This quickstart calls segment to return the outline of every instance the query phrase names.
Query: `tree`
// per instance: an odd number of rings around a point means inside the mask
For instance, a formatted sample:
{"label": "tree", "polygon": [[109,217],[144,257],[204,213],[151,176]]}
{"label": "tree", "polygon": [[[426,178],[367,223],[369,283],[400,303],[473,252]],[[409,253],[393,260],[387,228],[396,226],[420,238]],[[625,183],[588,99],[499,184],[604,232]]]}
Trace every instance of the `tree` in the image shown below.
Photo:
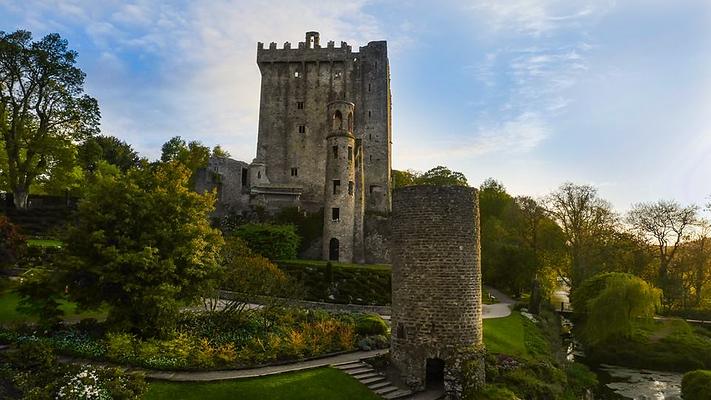
{"label": "tree", "polygon": [[674,201],[659,200],[653,203],[638,203],[630,210],[627,219],[628,223],[644,238],[656,245],[659,265],[658,270],[657,282],[659,286],[665,293],[666,300],[670,300],[671,278],[669,272],[672,262],[681,244],[688,236],[690,228],[696,223],[698,209],[697,205],[682,206]]}
{"label": "tree", "polygon": [[706,221],[700,221],[698,224],[698,229],[691,235],[690,239],[681,245],[672,265],[673,272],[681,276],[684,288],[683,306],[689,303],[697,308],[701,305],[703,292],[707,284],[711,283],[711,225]]}
{"label": "tree", "polygon": [[429,170],[417,178],[415,184],[422,185],[449,186],[468,186],[466,177],[460,172],[450,170],[443,166],[438,166]]}
{"label": "tree", "polygon": [[83,169],[92,173],[97,167],[98,162],[102,160],[110,164],[117,166],[122,172],[126,172],[130,168],[138,167],[140,163],[140,158],[136,151],[126,142],[112,136],[104,136],[100,135],[89,138],[78,147],[78,158]]}
{"label": "tree", "polygon": [[450,186],[468,186],[467,179],[461,172],[453,171],[443,166],[437,166],[423,173],[413,170],[400,171],[396,170],[392,170],[393,189],[406,186],[419,185]]}
{"label": "tree", "polygon": [[220,145],[216,145],[215,147],[214,145],[212,152],[212,156],[225,158],[230,157],[230,153],[223,149]]}
{"label": "tree", "polygon": [[34,43],[30,32],[20,30],[13,33],[0,32],[0,133],[2,140],[3,157],[0,157],[3,180],[14,196],[15,207],[25,209],[30,187],[37,177],[47,172],[54,160],[72,143],[81,140],[98,132],[99,112],[97,101],[83,92],[85,74],[75,66],[77,53],[68,49],[68,43],[57,34],[50,34]]}
{"label": "tree", "polygon": [[214,195],[194,193],[188,183],[190,174],[187,168],[176,162],[128,170],[125,174],[118,172],[105,174],[98,172],[91,179],[65,240],[66,255],[57,272],[68,287],[68,296],[82,308],[93,309],[105,303],[109,309],[107,321],[116,329],[133,331],[144,336],[164,336],[172,330],[181,302],[195,301],[204,293],[219,264],[223,240],[220,232],[209,225],[209,215],[214,206]]}
{"label": "tree", "polygon": [[576,287],[585,279],[595,274],[600,258],[595,256],[604,240],[616,231],[618,218],[612,209],[610,203],[600,198],[595,188],[588,185],[578,185],[571,183],[565,183],[544,199],[547,212],[559,225],[562,229],[567,243],[570,260],[570,269],[562,274],[570,280],[571,287]]}
{"label": "tree", "polygon": [[629,337],[632,333],[634,320],[643,319],[652,319],[659,304],[660,290],[655,288],[640,278],[627,274],[613,274],[606,279],[604,289],[595,297],[588,301],[588,314],[585,320],[583,333],[587,341],[593,345],[614,337]]}

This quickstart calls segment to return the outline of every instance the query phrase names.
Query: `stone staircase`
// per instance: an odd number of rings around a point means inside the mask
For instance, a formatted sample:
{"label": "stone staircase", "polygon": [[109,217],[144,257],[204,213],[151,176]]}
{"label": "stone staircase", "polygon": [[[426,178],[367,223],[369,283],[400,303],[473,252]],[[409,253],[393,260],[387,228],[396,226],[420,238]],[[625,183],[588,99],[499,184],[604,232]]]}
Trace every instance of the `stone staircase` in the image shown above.
{"label": "stone staircase", "polygon": [[333,365],[333,367],[338,369],[350,375],[366,386],[379,396],[387,400],[402,399],[408,399],[412,398],[413,392],[409,390],[400,388],[394,385],[383,375],[376,371],[367,363],[360,361],[351,362]]}

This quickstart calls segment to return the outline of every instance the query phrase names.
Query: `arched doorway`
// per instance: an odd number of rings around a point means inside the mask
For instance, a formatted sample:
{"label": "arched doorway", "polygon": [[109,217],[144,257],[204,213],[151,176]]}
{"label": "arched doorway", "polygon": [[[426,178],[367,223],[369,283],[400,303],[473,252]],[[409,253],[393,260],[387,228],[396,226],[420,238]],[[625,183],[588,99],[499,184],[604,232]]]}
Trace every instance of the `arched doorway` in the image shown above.
{"label": "arched doorway", "polygon": [[426,388],[439,388],[443,387],[444,383],[444,375],[445,363],[442,359],[437,358],[427,359],[426,364]]}
{"label": "arched doorway", "polygon": [[329,260],[334,261],[338,261],[339,259],[339,243],[338,239],[334,238],[331,238],[329,244]]}

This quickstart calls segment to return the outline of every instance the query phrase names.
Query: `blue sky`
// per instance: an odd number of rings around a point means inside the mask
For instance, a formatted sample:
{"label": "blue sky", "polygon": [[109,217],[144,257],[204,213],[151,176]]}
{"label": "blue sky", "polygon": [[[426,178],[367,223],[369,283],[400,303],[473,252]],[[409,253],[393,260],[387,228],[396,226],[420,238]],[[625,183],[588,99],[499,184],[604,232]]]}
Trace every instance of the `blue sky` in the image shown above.
{"label": "blue sky", "polygon": [[0,0],[0,30],[30,29],[36,36],[58,31],[80,53],[79,65],[87,74],[86,90],[100,101],[103,132],[123,138],[148,157],[158,157],[161,144],[174,134],[227,148],[235,158],[250,161],[255,155],[259,94],[259,73],[255,62],[256,42],[298,42],[308,30],[321,31],[322,42],[345,40],[355,48],[372,40],[388,40],[392,78],[394,168],[425,170],[440,163],[464,172],[474,186],[490,176],[502,181],[511,193],[541,196],[566,181],[597,185],[602,195],[623,212],[634,202],[663,198],[703,204],[711,194],[711,2],[707,0],[561,0],[379,1],[353,0],[348,2],[312,1],[172,1]]}

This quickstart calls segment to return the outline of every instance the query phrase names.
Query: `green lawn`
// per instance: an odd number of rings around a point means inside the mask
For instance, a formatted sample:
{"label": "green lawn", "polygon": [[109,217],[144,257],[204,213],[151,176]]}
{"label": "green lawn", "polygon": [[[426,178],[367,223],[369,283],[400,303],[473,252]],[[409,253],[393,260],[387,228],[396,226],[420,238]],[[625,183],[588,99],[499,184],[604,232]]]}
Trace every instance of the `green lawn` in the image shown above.
{"label": "green lawn", "polygon": [[27,245],[29,246],[44,247],[60,247],[64,244],[61,241],[53,239],[28,239],[27,241]]}
{"label": "green lawn", "polygon": [[278,400],[309,400],[318,399],[341,400],[375,400],[380,399],[366,387],[358,382],[353,378],[335,369],[327,368],[322,368],[300,372],[288,373],[259,378],[206,383],[180,383],[160,381],[152,381],[144,400],[224,400],[259,400],[263,399]]}
{"label": "green lawn", "polygon": [[[19,322],[34,322],[38,318],[19,313],[16,309],[19,302],[19,296],[10,290],[7,290],[0,292],[0,323]],[[97,319],[106,317],[106,311],[95,311],[79,313],[76,312],[76,304],[62,300],[60,308],[64,313],[66,319],[97,318]]]}
{"label": "green lawn", "polygon": [[487,350],[492,353],[500,353],[523,357],[528,355],[524,340],[524,328],[522,318],[519,312],[514,312],[509,316],[504,318],[484,319],[484,340]]}

